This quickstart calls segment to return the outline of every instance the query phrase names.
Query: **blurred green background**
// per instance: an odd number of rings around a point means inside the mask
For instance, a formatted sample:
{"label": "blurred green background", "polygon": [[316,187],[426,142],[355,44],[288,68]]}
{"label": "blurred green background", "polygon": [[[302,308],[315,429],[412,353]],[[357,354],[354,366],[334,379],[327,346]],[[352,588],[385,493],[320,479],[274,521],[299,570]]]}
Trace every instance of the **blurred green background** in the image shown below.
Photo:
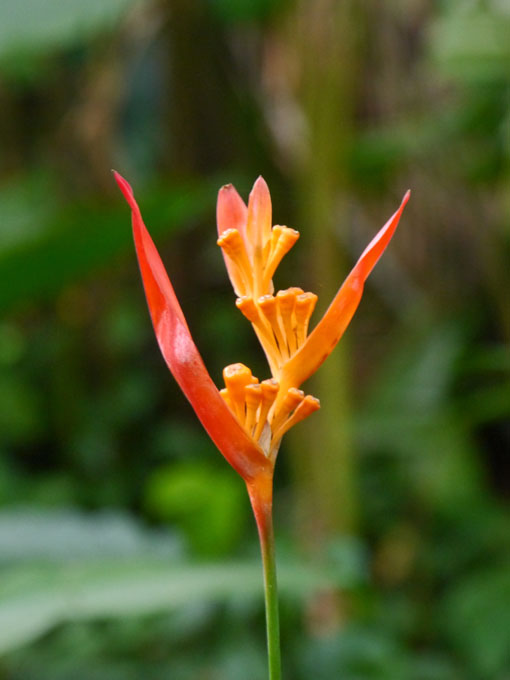
{"label": "blurred green background", "polygon": [[266,672],[261,576],[254,524],[243,485],[208,440],[161,359],[149,321],[131,240],[129,212],[109,173],[114,167],[131,181],[213,379],[220,384],[222,366],[242,360],[262,379],[268,373],[251,329],[237,311],[215,239],[215,193],[224,182],[234,182],[245,199],[257,174],[266,177],[273,195],[274,221],[300,229],[302,237],[277,274],[277,288],[298,285],[317,292],[322,311],[367,243],[396,208],[407,187],[414,191],[396,236],[367,285],[362,304],[342,342],[307,390],[321,398],[322,409],[287,438],[278,461],[276,503],[285,678],[296,680],[510,680],[510,302],[510,0],[176,0],[169,2],[122,0],[0,0],[0,679],[13,680],[239,680],[261,680]]}

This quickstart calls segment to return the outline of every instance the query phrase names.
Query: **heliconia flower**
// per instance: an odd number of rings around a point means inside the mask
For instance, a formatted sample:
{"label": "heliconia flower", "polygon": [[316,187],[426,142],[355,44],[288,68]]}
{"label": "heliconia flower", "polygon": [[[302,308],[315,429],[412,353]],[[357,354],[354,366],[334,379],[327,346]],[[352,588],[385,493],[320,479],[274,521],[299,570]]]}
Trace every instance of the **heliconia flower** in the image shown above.
{"label": "heliconia flower", "polygon": [[[324,315],[310,334],[307,329],[318,297],[295,286],[274,294],[272,278],[282,259],[298,239],[300,233],[285,226],[273,226],[270,194],[265,181],[259,176],[253,187],[247,207],[232,185],[223,186],[219,191],[217,209],[218,240],[237,299],[236,305],[251,323],[267,357],[272,378],[259,381],[244,364],[232,364],[224,369],[225,388],[219,391],[210,378],[192,338],[182,311],[160,258],[144,224],[130,184],[115,172],[117,182],[131,208],[135,245],[148,304],[159,346],[169,368],[213,441],[227,460],[247,482],[249,491],[261,478],[268,487],[282,437],[289,429],[319,408],[319,400],[299,389],[303,382],[314,373],[331,352],[348,325],[361,299],[364,283],[392,237],[410,194],[407,192],[399,208],[366,248]],[[266,494],[269,504],[271,495],[269,487]]]}

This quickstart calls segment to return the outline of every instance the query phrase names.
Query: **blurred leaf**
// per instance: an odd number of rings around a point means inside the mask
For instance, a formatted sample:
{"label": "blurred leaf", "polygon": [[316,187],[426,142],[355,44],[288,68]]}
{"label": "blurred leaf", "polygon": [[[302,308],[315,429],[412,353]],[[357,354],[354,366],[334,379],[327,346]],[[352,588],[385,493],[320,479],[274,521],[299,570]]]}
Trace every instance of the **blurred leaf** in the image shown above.
{"label": "blurred leaf", "polygon": [[173,533],[157,531],[149,531],[126,515],[112,512],[90,515],[72,510],[56,510],[52,512],[21,508],[4,510],[0,514],[0,564],[15,561],[30,561],[34,559],[80,561],[102,557],[131,557],[146,554],[157,556],[176,557],[180,552],[179,543]]}
{"label": "blurred leaf", "polygon": [[[22,668],[22,680],[140,680],[191,680],[214,677],[223,680],[260,680],[266,673],[266,662],[263,646],[263,637],[236,625],[236,619],[219,614],[217,606],[209,604],[203,606],[192,605],[185,610],[208,612],[190,639],[189,634],[181,635],[180,627],[184,621],[183,610],[157,616],[94,623],[89,621],[75,622],[60,628],[36,644],[12,652],[2,659],[1,667],[11,680],[21,680],[18,674]],[[229,628],[217,636],[213,627],[217,627],[219,618],[227,619],[226,623]],[[199,653],[191,653],[190,642],[198,643]]]}
{"label": "blurred leaf", "polygon": [[203,463],[173,463],[155,470],[148,481],[146,491],[146,502],[149,513],[158,519],[170,520],[175,522],[184,529],[195,551],[202,555],[219,556],[226,552],[235,542],[239,536],[245,520],[248,507],[246,501],[244,488],[228,469],[220,470]]}
{"label": "blurred leaf", "polygon": [[357,538],[350,536],[344,536],[342,537],[336,537],[328,546],[327,550],[329,561],[332,567],[339,576],[342,583],[354,587],[366,582],[369,574],[369,567],[368,563],[369,559],[365,545]]}
{"label": "blurred leaf", "polygon": [[21,359],[27,349],[27,344],[26,339],[21,331],[13,324],[6,322],[0,322],[0,366],[7,366],[15,364]]}
{"label": "blurred leaf", "polygon": [[499,567],[495,566],[485,571],[479,571],[459,582],[452,589],[445,600],[443,623],[449,636],[472,668],[484,678],[504,678],[497,674],[507,672],[510,666],[510,564],[504,564]]}
{"label": "blurred leaf", "polygon": [[[411,494],[414,499],[449,515],[457,515],[470,505],[484,501],[488,494],[481,463],[476,454],[474,431],[480,420],[510,412],[506,388],[496,384],[490,392],[491,398],[481,403],[464,390],[461,397],[454,396],[459,382],[460,359],[469,349],[469,330],[461,320],[449,320],[442,324],[436,323],[429,328],[415,329],[394,348],[372,390],[358,424],[358,436],[363,448],[375,454],[399,455],[405,458],[407,482],[400,492]],[[464,404],[477,413],[471,416]],[[386,494],[380,498],[391,498],[391,494]]]}
{"label": "blurred leaf", "polygon": [[27,175],[4,184],[0,189],[0,202],[2,213],[2,229],[0,233],[0,254],[13,248],[28,244],[41,238],[47,230],[58,204],[53,184],[43,172],[35,175]]}
{"label": "blurred leaf", "polygon": [[474,565],[481,565],[482,574],[487,571],[483,565],[489,562],[497,562],[508,557],[510,550],[508,535],[508,527],[510,519],[508,512],[504,512],[499,504],[490,501],[483,503],[473,503],[463,507],[462,512],[455,516],[452,522],[444,522],[436,528],[434,542],[428,546],[424,555],[422,566],[427,572],[437,574],[445,581],[455,583],[462,574],[472,570]]}
{"label": "blurred leaf", "polygon": [[460,676],[453,664],[450,660],[430,654],[425,653],[412,660],[412,674],[413,680],[460,680]]}
{"label": "blurred leaf", "polygon": [[325,635],[315,638],[311,644],[304,645],[301,654],[305,677],[312,677],[316,680],[330,680],[335,677],[347,680],[406,680],[411,677],[409,660],[398,642],[383,632],[350,625],[340,635],[336,634]]}
{"label": "blurred leaf", "polygon": [[[27,510],[0,513],[0,653],[29,642],[58,624],[68,621],[131,616],[166,611],[180,606],[220,599],[235,599],[262,595],[262,576],[260,563],[192,565],[180,562],[180,548],[172,534],[145,529],[128,517],[118,514],[86,515],[72,511],[44,513]],[[330,587],[342,580],[341,574],[298,566],[294,560],[292,566],[281,564],[281,590],[293,598],[310,595],[315,589]]]}
{"label": "blurred leaf", "polygon": [[508,378],[504,377],[500,383],[495,383],[486,387],[474,390],[462,400],[462,411],[465,418],[469,420],[472,424],[482,424],[500,419],[510,420],[510,403]]}
{"label": "blurred leaf", "polygon": [[507,114],[507,102],[499,84],[490,84],[482,88],[475,86],[461,89],[453,103],[449,102],[432,116],[428,115],[414,116],[407,114],[396,122],[387,123],[362,131],[353,140],[350,150],[350,169],[358,183],[364,186],[368,182],[379,191],[396,169],[404,163],[420,163],[441,162],[444,171],[453,152],[458,161],[456,168],[457,178],[463,181],[493,181],[500,175],[502,158],[507,148],[505,118]]}
{"label": "blurred leaf", "polygon": [[[175,564],[166,560],[140,557],[132,560],[101,560],[80,564],[48,564],[22,568],[18,565],[1,570],[0,593],[0,653],[30,642],[56,625],[68,621],[112,617],[124,617],[159,612],[193,603],[211,600],[262,596],[261,568],[259,564],[215,564],[203,565]],[[296,566],[280,568],[280,584],[282,592],[294,597],[309,596],[314,589],[332,587],[332,580],[326,574]]]}
{"label": "blurred leaf", "polygon": [[260,20],[268,16],[283,5],[284,0],[208,0],[210,6],[214,13],[225,22],[248,21]]}
{"label": "blurred leaf", "polygon": [[[65,285],[85,277],[110,263],[114,257],[131,248],[131,236],[129,212],[119,195],[115,208],[92,201],[82,205],[75,205],[57,210],[50,218],[45,214],[46,228],[35,231],[19,246],[0,249],[0,280],[9,284],[0,287],[0,310],[4,311],[24,302],[45,299],[54,295]],[[142,205],[145,220],[153,236],[171,233],[204,212],[210,205],[209,184],[174,184],[143,196]],[[20,203],[19,210],[24,211],[25,207]]]}
{"label": "blurred leaf", "polygon": [[466,3],[460,3],[458,10],[442,15],[431,31],[431,48],[434,61],[449,75],[453,75],[467,80],[482,81],[503,79],[508,81],[510,61],[510,12],[466,7]]}
{"label": "blurred leaf", "polygon": [[139,352],[148,332],[145,310],[135,301],[131,298],[118,300],[109,310],[108,314],[101,320],[104,325],[104,339],[105,345],[117,358],[126,356],[130,357],[134,354]]}
{"label": "blurred leaf", "polygon": [[[381,374],[374,383],[358,424],[360,441],[366,447],[384,448],[404,454],[422,452],[427,449],[445,451],[470,450],[470,433],[481,424],[510,418],[510,401],[508,397],[508,351],[498,347],[483,350],[471,346],[468,329],[461,319],[439,324],[430,324],[429,328],[401,336],[399,344],[388,358]],[[489,371],[502,374],[492,378],[489,384],[480,386],[471,378],[468,390],[457,388],[466,376]]]}
{"label": "blurred leaf", "polygon": [[463,370],[476,373],[489,373],[498,372],[510,374],[510,353],[507,346],[494,344],[489,346],[475,347],[463,361]]}
{"label": "blurred leaf", "polygon": [[31,442],[44,431],[46,424],[43,416],[41,396],[27,381],[12,372],[5,371],[0,374],[0,440],[22,443]]}
{"label": "blurred leaf", "polygon": [[409,336],[404,335],[400,344],[386,361],[382,372],[374,384],[358,425],[359,436],[363,445],[377,448],[386,447],[395,452],[410,453],[417,447],[421,449],[421,437],[426,430],[437,426],[439,422],[444,421],[445,407],[455,376],[455,365],[463,349],[462,328],[448,322]]}
{"label": "blurred leaf", "polygon": [[151,440],[149,444],[152,455],[157,459],[183,459],[188,462],[192,460],[201,462],[211,454],[216,455],[214,446],[210,441],[196,425],[194,421],[188,422],[174,415],[172,417],[154,423]]}
{"label": "blurred leaf", "polygon": [[134,4],[135,0],[89,0],[85,2],[78,0],[17,0],[13,2],[6,0],[0,3],[0,58],[13,53],[44,51],[61,48],[83,40],[99,32],[113,28],[125,11]]}

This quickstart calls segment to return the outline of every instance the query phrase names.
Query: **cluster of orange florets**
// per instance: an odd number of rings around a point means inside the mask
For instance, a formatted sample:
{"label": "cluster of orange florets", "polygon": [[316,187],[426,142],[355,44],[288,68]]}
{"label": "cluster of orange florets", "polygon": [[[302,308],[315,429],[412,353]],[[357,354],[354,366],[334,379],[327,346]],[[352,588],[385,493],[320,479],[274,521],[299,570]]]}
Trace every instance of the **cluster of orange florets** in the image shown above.
{"label": "cluster of orange florets", "polygon": [[293,426],[308,416],[320,407],[319,400],[294,387],[289,388],[276,409],[276,401],[280,388],[278,382],[273,378],[260,382],[245,365],[240,363],[227,366],[223,372],[226,387],[219,392],[229,407],[245,430],[270,458],[275,458],[282,436]]}
{"label": "cluster of orange florets", "polygon": [[268,360],[272,378],[261,382],[254,376],[249,368],[239,363],[225,367],[223,374],[226,387],[220,392],[229,407],[245,430],[270,458],[276,456],[282,436],[293,426],[319,408],[319,400],[306,394],[295,386],[286,387],[285,394],[280,394],[279,380],[282,368],[304,343],[308,333],[308,325],[318,297],[297,287],[292,287],[274,294],[272,278],[283,257],[299,238],[299,232],[284,226],[268,226],[254,220],[252,224],[247,224],[243,234],[237,228],[229,228],[222,233],[218,241],[227,262],[230,277],[235,291],[238,295],[236,305],[252,325]]}

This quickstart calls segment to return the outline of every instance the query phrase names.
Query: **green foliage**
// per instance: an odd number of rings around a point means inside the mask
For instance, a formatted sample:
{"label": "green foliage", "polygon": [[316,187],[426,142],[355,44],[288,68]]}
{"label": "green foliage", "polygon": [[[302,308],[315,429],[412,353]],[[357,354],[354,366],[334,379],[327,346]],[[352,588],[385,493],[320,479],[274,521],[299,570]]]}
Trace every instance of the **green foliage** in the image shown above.
{"label": "green foliage", "polygon": [[[184,560],[175,535],[143,529],[122,515],[87,517],[71,512],[55,512],[48,514],[15,511],[0,514],[0,654],[27,643],[63,622],[146,615],[218,600],[239,601],[261,595],[260,566],[257,561],[250,563],[229,563],[193,565]],[[293,598],[300,597],[314,589],[328,587],[335,581],[324,571],[307,569],[294,564],[283,568],[281,578],[282,591]]]}
{"label": "green foliage", "polygon": [[270,14],[278,11],[285,0],[207,0],[210,6],[212,11],[225,22],[229,23],[238,21],[245,22],[267,18]]}
{"label": "green foliage", "polygon": [[452,3],[452,9],[437,20],[433,28],[432,43],[432,51],[439,65],[447,74],[471,81],[479,82],[508,80],[508,68],[510,64],[510,47],[508,39],[510,28],[510,14],[507,3],[487,3],[490,8],[479,2],[472,3],[471,7],[467,7],[465,2]]}
{"label": "green foliage", "polygon": [[[11,282],[9,286],[3,286],[0,291],[0,309],[4,310],[20,304],[54,297],[63,287],[80,280],[114,262],[119,255],[128,251],[131,245],[131,234],[125,229],[127,209],[121,205],[113,206],[104,202],[94,205],[94,201],[78,202],[72,205],[59,203],[56,199],[58,194],[56,185],[47,178],[40,182],[28,176],[5,188],[0,197],[6,205],[8,228],[0,241],[0,279]],[[180,182],[172,191],[159,189],[146,196],[144,214],[154,237],[176,231],[187,220],[195,218],[208,206],[210,198],[203,187]]]}
{"label": "green foliage", "polygon": [[118,22],[122,14],[133,4],[135,0],[110,0],[106,3],[99,0],[93,0],[85,4],[77,0],[67,0],[63,3],[56,0],[48,0],[34,3],[29,0],[20,0],[14,3],[4,2],[0,3],[0,59],[13,54],[38,52],[58,49],[89,39],[99,32],[112,29]]}
{"label": "green foliage", "polygon": [[188,537],[195,552],[200,555],[217,556],[228,552],[238,541],[242,530],[246,523],[248,507],[246,500],[244,485],[226,469],[217,470],[209,465],[185,462],[177,464],[173,463],[155,469],[146,483],[146,505],[149,516],[168,522],[173,522],[182,528]]}
{"label": "green foliage", "polygon": [[[359,522],[347,538],[330,529],[339,519],[325,516],[321,489],[302,474],[294,451],[282,447],[275,500],[286,676],[298,680],[508,680],[509,450],[510,443],[509,274],[509,10],[504,1],[417,3],[338,3],[344,59],[330,60],[327,41],[334,12],[322,17],[320,2],[204,0],[180,3],[6,0],[0,4],[0,479],[0,680],[198,680],[259,680],[265,673],[261,575],[254,526],[244,488],[204,435],[157,352],[133,253],[128,210],[108,173],[115,166],[130,178],[208,368],[218,385],[224,364],[242,360],[264,379],[264,359],[249,327],[237,313],[215,241],[214,196],[221,183],[234,181],[245,197],[252,178],[261,172],[270,182],[277,217],[302,230],[302,238],[276,285],[307,285],[316,226],[309,223],[309,207],[331,194],[335,236],[344,252],[342,271],[318,271],[318,294],[328,279],[339,280],[407,186],[414,192],[391,248],[368,282],[361,307],[343,342],[347,368],[341,388],[350,411],[340,419],[352,433],[354,461],[349,480]],[[331,161],[307,146],[316,137],[319,124]],[[324,458],[320,440],[313,442],[311,476]],[[328,87],[319,87],[321,68],[332,69]],[[341,110],[331,115],[330,98],[340,99]]]}
{"label": "green foliage", "polygon": [[482,678],[499,678],[501,670],[510,666],[510,613],[508,605],[510,594],[510,563],[506,562],[498,566],[492,566],[483,571],[478,571],[463,578],[448,595],[444,607],[444,627],[448,635],[461,653],[467,657],[471,666]]}

